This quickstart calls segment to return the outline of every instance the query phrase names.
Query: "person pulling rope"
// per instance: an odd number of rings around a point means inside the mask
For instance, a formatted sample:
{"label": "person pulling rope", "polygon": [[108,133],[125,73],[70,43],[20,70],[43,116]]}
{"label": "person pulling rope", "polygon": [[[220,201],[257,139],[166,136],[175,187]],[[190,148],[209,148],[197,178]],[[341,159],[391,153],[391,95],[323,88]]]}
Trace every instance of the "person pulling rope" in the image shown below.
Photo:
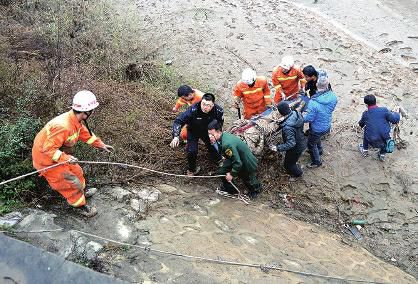
{"label": "person pulling rope", "polygon": [[[148,168],[144,167],[125,163],[113,162],[91,161],[79,161],[76,163],[83,164],[108,165],[119,166],[125,168],[134,168],[167,176],[175,177],[194,178],[221,178],[226,175],[207,175],[209,176],[201,175],[196,175],[190,176],[192,175],[179,174],[169,173]],[[16,181],[35,174],[44,172],[48,170],[68,163],[68,161],[64,161],[35,171],[4,181],[0,183],[0,186],[7,184],[11,182]],[[228,195],[222,194],[223,196],[231,198],[236,198],[242,201],[248,205],[249,203],[249,198],[245,195],[241,193],[236,185],[231,182],[232,187],[236,189],[238,193],[238,198],[232,195]]]}

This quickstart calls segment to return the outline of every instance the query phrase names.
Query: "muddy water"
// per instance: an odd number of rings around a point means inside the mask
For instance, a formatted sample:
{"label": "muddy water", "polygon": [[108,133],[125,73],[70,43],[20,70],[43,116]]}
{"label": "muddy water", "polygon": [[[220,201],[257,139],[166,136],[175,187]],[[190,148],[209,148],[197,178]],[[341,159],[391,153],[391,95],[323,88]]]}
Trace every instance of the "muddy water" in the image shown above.
{"label": "muddy water", "polygon": [[[150,203],[146,214],[139,214],[133,210],[129,204],[131,199],[139,199],[134,188],[120,196],[120,188],[101,188],[98,194],[89,201],[101,210],[95,218],[85,221],[71,215],[61,214],[56,219],[56,223],[67,229],[77,229],[115,240],[166,251],[192,256],[257,265],[272,266],[283,269],[301,271],[333,277],[391,283],[414,283],[414,278],[392,265],[378,259],[357,244],[350,244],[349,238],[327,232],[323,227],[292,219],[258,202],[249,205],[217,196],[212,189],[192,183],[179,185],[160,184],[153,188],[148,186],[149,191],[157,189],[161,192],[158,201]],[[89,237],[88,241],[98,241],[107,247],[99,255],[98,261],[102,270],[119,278],[136,283],[329,283],[346,283],[334,278],[321,278],[274,270],[264,271],[258,267],[233,266],[152,252],[148,253],[136,248],[115,246],[105,241]],[[52,250],[51,240],[46,241],[42,238],[43,246]]]}

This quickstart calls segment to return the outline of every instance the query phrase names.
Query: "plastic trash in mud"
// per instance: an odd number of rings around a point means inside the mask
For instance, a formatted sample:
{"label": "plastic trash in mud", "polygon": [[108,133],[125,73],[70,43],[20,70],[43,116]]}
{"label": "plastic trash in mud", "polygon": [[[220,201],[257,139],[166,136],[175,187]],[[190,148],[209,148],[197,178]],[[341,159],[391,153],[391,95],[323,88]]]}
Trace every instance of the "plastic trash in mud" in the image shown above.
{"label": "plastic trash in mud", "polygon": [[[360,241],[361,240],[363,240],[363,237],[360,232],[358,228],[354,226],[350,226],[349,224],[344,224],[343,227],[347,229],[356,239]],[[358,224],[357,226],[359,226]]]}
{"label": "plastic trash in mud", "polygon": [[367,224],[367,221],[365,220],[352,220],[351,223],[353,225],[360,225],[362,226]]}
{"label": "plastic trash in mud", "polygon": [[293,196],[289,194],[283,194],[282,197],[282,199],[284,203],[286,208],[294,208],[295,204],[294,206],[294,196]]}

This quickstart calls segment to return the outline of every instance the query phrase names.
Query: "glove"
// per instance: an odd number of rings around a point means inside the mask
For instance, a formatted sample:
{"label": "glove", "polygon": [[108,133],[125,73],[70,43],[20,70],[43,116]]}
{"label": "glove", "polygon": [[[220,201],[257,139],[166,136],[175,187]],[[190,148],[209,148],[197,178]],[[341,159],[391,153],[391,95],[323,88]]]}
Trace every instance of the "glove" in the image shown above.
{"label": "glove", "polygon": [[114,147],[110,145],[106,145],[106,143],[102,149],[105,151],[110,153],[114,151]]}
{"label": "glove", "polygon": [[269,147],[271,151],[277,152],[277,146],[275,145],[270,145]]}
{"label": "glove", "polygon": [[174,137],[170,144],[170,147],[174,148],[179,146],[179,137]]}
{"label": "glove", "polygon": [[75,164],[79,161],[78,160],[77,158],[73,156],[69,156],[69,159],[66,161],[71,164]]}
{"label": "glove", "polygon": [[286,100],[286,96],[284,92],[282,92],[281,95],[281,99],[282,101]]}

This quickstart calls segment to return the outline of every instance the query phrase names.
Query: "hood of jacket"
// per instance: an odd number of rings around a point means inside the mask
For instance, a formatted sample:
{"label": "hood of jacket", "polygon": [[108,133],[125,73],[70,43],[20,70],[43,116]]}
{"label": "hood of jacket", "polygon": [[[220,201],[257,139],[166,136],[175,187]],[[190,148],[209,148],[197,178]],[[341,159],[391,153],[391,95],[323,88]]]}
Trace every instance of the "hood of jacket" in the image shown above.
{"label": "hood of jacket", "polygon": [[294,110],[293,109],[291,113],[288,117],[282,124],[282,127],[292,127],[296,128],[303,127],[304,122],[303,121],[303,116],[296,111]]}
{"label": "hood of jacket", "polygon": [[329,91],[324,91],[320,92],[318,91],[311,99],[316,101],[317,102],[322,105],[327,105],[333,103],[334,99],[334,97],[332,93],[332,91],[328,90]]}

